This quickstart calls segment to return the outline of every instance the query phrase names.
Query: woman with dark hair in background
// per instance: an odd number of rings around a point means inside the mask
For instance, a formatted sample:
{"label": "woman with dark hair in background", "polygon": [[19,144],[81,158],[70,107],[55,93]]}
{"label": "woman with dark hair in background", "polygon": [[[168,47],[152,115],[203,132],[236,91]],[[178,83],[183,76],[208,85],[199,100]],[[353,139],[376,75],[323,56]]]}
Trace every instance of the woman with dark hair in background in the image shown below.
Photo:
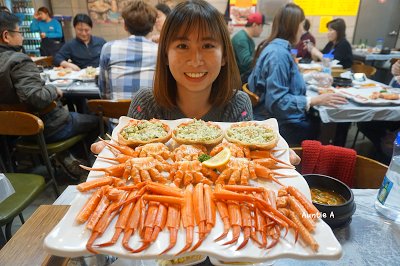
{"label": "woman with dark hair in background", "polygon": [[311,58],[311,55],[307,49],[306,43],[311,42],[315,47],[316,42],[315,37],[309,32],[310,28],[310,23],[308,19],[305,19],[303,27],[304,31],[304,32],[301,37],[299,42],[296,46],[295,48],[297,49],[297,57],[306,58]]}
{"label": "woman with dark hair in background", "polygon": [[36,13],[34,14],[34,18],[30,26],[30,32],[40,32],[41,41],[40,54],[43,56],[54,56],[63,45],[62,38],[63,40],[63,34],[61,24],[55,19],[53,17],[50,11],[45,7],[40,7]]}
{"label": "woman with dark hair in background", "polygon": [[91,34],[93,23],[91,19],[88,15],[84,14],[77,14],[73,20],[73,24],[75,31],[76,37],[72,40],[64,44],[63,46],[56,55],[54,59],[54,64],[62,66],[66,68],[70,68],[76,71],[90,66],[93,67],[99,67],[99,62],[101,50],[103,46],[106,42],[103,38],[94,36]]}
{"label": "woman with dark hair in background", "polygon": [[162,3],[160,3],[155,6],[155,7],[157,11],[157,18],[155,23],[154,28],[158,33],[152,36],[152,41],[158,43],[161,31],[166,18],[171,12],[171,8],[167,5]]}
{"label": "woman with dark hair in background", "polygon": [[342,18],[337,18],[327,23],[328,31],[327,37],[329,41],[321,52],[310,43],[308,43],[308,49],[312,56],[313,60],[322,60],[323,54],[333,54],[335,59],[339,61],[343,68],[350,68],[353,62],[352,48],[350,43],[346,40],[346,27],[345,22]]}
{"label": "woman with dark hair in background", "polygon": [[254,116],[256,120],[263,120],[269,118],[277,118],[281,135],[285,138],[288,143],[292,145],[299,145],[303,139],[314,139],[318,137],[319,129],[319,119],[314,118],[307,113],[311,106],[322,105],[335,107],[340,104],[347,103],[346,99],[335,94],[324,94],[313,97],[306,97],[306,85],[297,65],[290,52],[292,46],[298,43],[303,32],[303,23],[305,19],[303,10],[295,4],[289,3],[282,7],[277,13],[274,18],[270,36],[264,41],[260,45],[256,52],[256,64],[248,80],[248,88],[260,96],[260,102],[254,109]]}

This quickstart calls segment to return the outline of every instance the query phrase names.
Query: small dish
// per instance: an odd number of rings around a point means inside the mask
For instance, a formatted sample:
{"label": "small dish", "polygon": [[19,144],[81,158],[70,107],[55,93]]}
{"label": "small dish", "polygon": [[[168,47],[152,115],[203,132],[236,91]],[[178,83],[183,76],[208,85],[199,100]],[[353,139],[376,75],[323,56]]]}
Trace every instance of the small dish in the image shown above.
{"label": "small dish", "polygon": [[303,175],[310,188],[318,188],[333,191],[342,196],[345,200],[344,204],[334,205],[320,204],[313,201],[313,203],[317,209],[321,212],[321,217],[331,228],[335,228],[345,226],[351,222],[351,218],[354,213],[356,209],[356,205],[354,201],[354,196],[352,190],[345,184],[339,180],[329,176],[317,174],[307,174]]}
{"label": "small dish", "polygon": [[335,77],[333,78],[333,82],[332,86],[335,87],[351,87],[352,85],[352,79],[339,77]]}

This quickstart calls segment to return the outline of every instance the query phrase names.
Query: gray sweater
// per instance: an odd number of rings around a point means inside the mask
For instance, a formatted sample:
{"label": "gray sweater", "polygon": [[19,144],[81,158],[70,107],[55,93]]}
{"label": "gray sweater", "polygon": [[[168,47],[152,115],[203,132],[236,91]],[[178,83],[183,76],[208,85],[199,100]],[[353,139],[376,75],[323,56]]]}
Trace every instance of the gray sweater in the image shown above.
{"label": "gray sweater", "polygon": [[[151,89],[141,89],[133,98],[129,109],[128,116],[137,119],[144,119],[148,120],[153,118],[169,120],[181,119],[186,117],[178,107],[168,110],[162,108],[156,103]],[[231,122],[248,121],[253,119],[252,107],[250,99],[247,94],[241,91],[238,91],[226,106],[214,107],[205,115],[201,119],[205,121],[226,122]]]}

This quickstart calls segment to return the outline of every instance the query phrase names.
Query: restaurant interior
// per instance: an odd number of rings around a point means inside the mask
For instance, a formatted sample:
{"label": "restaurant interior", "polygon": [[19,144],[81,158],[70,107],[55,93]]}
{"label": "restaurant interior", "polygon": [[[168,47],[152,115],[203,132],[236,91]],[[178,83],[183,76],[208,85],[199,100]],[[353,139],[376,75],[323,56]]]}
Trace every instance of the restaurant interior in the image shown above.
{"label": "restaurant interior", "polygon": [[[17,33],[22,37],[19,52],[36,68],[28,78],[40,80],[40,90],[47,91],[46,86],[59,95],[44,108],[32,107],[26,96],[19,98],[18,85],[25,76],[13,77],[14,66],[0,68],[0,85],[0,102],[0,265],[260,265],[398,265],[400,258],[400,17],[400,0],[357,0],[339,1],[317,0],[207,0],[209,5],[217,9],[224,19],[235,59],[235,75],[242,79],[239,90],[245,97],[252,116],[247,120],[248,109],[242,110],[240,120],[203,120],[208,115],[190,115],[182,110],[179,116],[141,118],[149,112],[141,104],[139,90],[161,83],[154,78],[163,79],[164,72],[157,68],[166,61],[158,58],[169,39],[165,26],[186,0],[0,0],[1,11],[19,18],[18,29],[4,28],[0,17],[0,65],[8,65],[12,58],[3,57],[3,47],[9,46],[4,30],[11,36]],[[304,93],[296,92],[296,109],[306,105],[305,117],[318,125],[316,136],[294,141],[285,132],[285,113],[297,112],[289,108],[272,115],[275,105],[269,105],[271,85],[276,83],[277,75],[257,83],[257,72],[266,50],[275,40],[264,41],[274,35],[277,14],[291,3],[300,7],[309,24],[301,33],[311,33],[315,41],[296,39],[309,55],[302,57],[293,43],[285,46],[290,61],[304,84]],[[78,132],[61,139],[49,134],[47,120],[59,108],[84,124],[77,124]],[[132,74],[132,65],[111,66],[110,62],[118,57],[130,58],[129,46],[132,36],[148,43],[137,48],[153,65],[142,66],[142,74]],[[127,11],[132,2],[145,2],[140,12],[154,12],[149,33],[133,35]],[[184,126],[201,122],[221,132],[218,140],[211,142],[180,139]],[[344,22],[344,38],[349,44],[351,63],[348,68],[334,55],[339,49],[329,37],[333,29],[337,37],[339,31],[330,23],[339,19]],[[243,75],[233,36],[245,33],[252,47],[249,71]],[[142,124],[146,134],[161,124],[168,137],[136,142],[129,139]],[[17,101],[2,100],[3,86],[14,88]],[[51,36],[40,28],[46,23],[56,23],[60,35]],[[314,104],[313,99],[327,99],[336,94],[343,102]],[[255,142],[262,134],[267,134],[271,145]],[[312,127],[292,127],[292,133],[299,135]],[[262,31],[251,36],[248,28],[259,25]],[[52,128],[58,134],[67,121]],[[166,22],[157,29],[157,22],[163,15]],[[160,92],[151,99],[171,97]],[[163,66],[170,75],[174,68],[167,64]],[[196,128],[191,136],[201,135],[201,129]],[[263,118],[258,119],[260,108],[264,108]],[[329,41],[335,46],[324,52]],[[183,110],[176,99],[173,106]],[[247,126],[249,131],[233,131]],[[315,56],[313,49],[317,50],[321,57]],[[260,14],[258,23],[253,14]],[[89,32],[86,43],[84,31]]]}

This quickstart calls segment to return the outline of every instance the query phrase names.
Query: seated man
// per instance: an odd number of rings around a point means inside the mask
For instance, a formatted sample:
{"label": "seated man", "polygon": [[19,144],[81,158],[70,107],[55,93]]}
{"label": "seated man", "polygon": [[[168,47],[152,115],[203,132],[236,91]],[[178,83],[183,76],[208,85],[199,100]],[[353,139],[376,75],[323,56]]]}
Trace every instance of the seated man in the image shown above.
{"label": "seated man", "polygon": [[[371,140],[375,147],[378,152],[378,156],[384,157],[382,159],[388,164],[392,155],[393,147],[393,143],[400,129],[400,121],[372,121],[370,122],[365,122],[357,123],[358,128],[367,138]],[[398,60],[392,67],[391,71],[394,76],[390,84],[394,88],[400,88],[400,60]]]}
{"label": "seated man", "polygon": [[98,67],[101,50],[103,46],[106,42],[103,38],[97,37],[92,35],[91,32],[93,25],[91,18],[85,14],[77,14],[73,20],[73,24],[75,31],[76,37],[72,40],[64,44],[60,50],[59,50],[54,59],[54,64],[58,66],[59,65],[77,71],[84,68],[90,67]]}
{"label": "seated man", "polygon": [[122,15],[124,22],[124,28],[131,35],[125,39],[108,42],[103,47],[100,58],[100,64],[99,87],[102,98],[111,99],[132,99],[133,93],[137,92],[140,88],[153,88],[153,79],[156,63],[158,45],[151,41],[151,33],[157,17],[157,12],[154,7],[147,3],[142,1],[134,1],[123,10]]}
{"label": "seated man", "polygon": [[62,92],[54,86],[49,84],[45,85],[41,78],[37,67],[30,57],[20,52],[22,47],[23,37],[18,25],[19,19],[15,15],[0,10],[0,78],[1,82],[0,99],[0,104],[8,104],[25,103],[31,106],[33,109],[40,110],[46,107],[53,101],[57,101],[57,107],[40,117],[44,123],[44,134],[45,138],[48,143],[64,140],[81,133],[96,132],[98,125],[98,118],[92,115],[88,115],[69,112],[64,108],[58,99],[62,96]]}
{"label": "seated man", "polygon": [[243,82],[247,82],[247,78],[250,73],[251,72],[255,49],[255,44],[253,38],[259,37],[263,30],[263,26],[265,23],[265,16],[258,12],[250,14],[247,18],[247,22],[244,29],[240,30],[233,36],[232,41],[233,49],[234,47],[235,56]]}

